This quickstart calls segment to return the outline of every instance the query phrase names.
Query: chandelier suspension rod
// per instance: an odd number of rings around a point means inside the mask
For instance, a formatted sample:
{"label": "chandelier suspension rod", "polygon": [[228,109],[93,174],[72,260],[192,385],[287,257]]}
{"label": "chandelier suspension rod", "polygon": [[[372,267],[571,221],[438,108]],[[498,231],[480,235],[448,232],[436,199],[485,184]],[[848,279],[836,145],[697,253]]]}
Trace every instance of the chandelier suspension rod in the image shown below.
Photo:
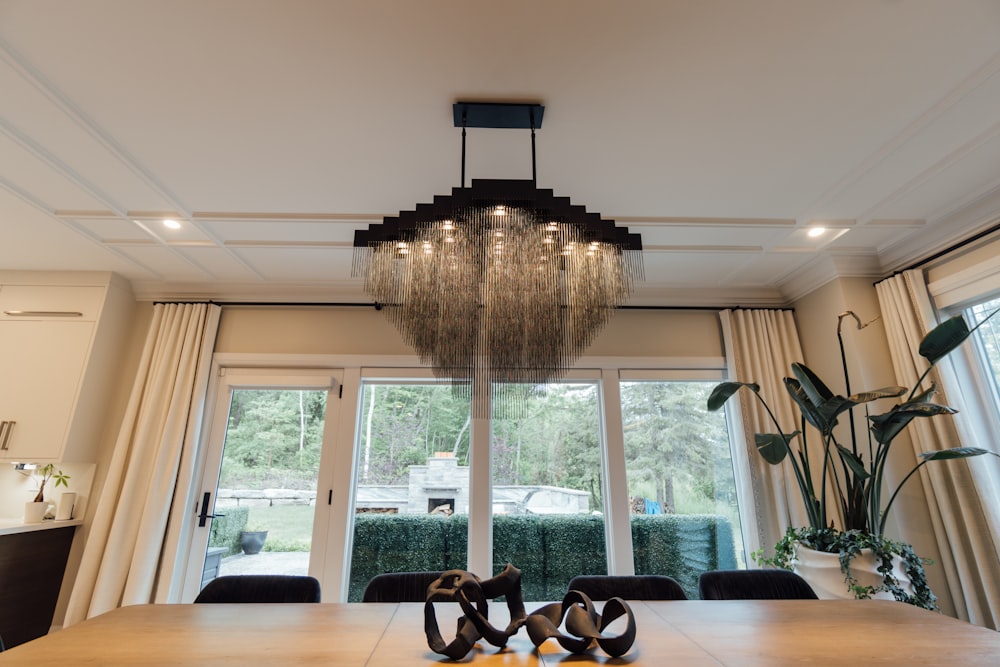
{"label": "chandelier suspension rod", "polygon": [[467,116],[467,110],[463,108],[462,115],[462,141],[461,164],[461,187],[465,189],[465,175],[466,153],[466,138]]}
{"label": "chandelier suspension rod", "polygon": [[[466,166],[467,143],[468,109],[463,106],[461,113],[462,141],[461,158],[461,187],[465,188],[466,178],[465,180]],[[529,125],[531,136],[531,152],[532,182],[533,186],[537,187],[537,164],[536,157],[535,112],[533,107],[528,107]]]}
{"label": "chandelier suspension rod", "polygon": [[531,136],[532,175],[532,182],[533,186],[537,187],[537,183],[535,139],[534,110],[533,108],[529,107],[529,116]]}

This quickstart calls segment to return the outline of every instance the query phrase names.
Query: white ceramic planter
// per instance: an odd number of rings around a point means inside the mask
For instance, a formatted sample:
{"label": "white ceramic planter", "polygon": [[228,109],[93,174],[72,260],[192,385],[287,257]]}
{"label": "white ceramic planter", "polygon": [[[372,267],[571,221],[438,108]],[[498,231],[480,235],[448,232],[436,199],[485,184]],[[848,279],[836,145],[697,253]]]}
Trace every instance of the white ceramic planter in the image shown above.
{"label": "white ceramic planter", "polygon": [[[840,567],[839,554],[823,553],[797,543],[793,565],[793,570],[807,581],[820,599],[854,599],[854,593],[848,589],[846,578]],[[871,550],[866,549],[851,561],[850,571],[860,586],[878,586],[882,584],[882,575],[876,570],[876,560]],[[910,594],[914,593],[911,583],[903,568],[902,559],[898,556],[893,556],[893,573],[903,590]],[[873,596],[874,599],[895,599],[890,592],[880,592]]]}
{"label": "white ceramic planter", "polygon": [[24,524],[35,523],[41,523],[47,510],[50,506],[50,503],[46,502],[26,502],[24,512]]}

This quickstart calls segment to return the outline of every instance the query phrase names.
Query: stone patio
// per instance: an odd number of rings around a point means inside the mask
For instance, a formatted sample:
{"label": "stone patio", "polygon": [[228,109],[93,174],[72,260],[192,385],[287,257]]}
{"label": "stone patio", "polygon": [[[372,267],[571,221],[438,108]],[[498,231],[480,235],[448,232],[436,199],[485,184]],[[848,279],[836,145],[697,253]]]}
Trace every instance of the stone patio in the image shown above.
{"label": "stone patio", "polygon": [[239,554],[223,558],[220,564],[219,575],[268,574],[308,575],[309,552],[262,552],[253,555]]}

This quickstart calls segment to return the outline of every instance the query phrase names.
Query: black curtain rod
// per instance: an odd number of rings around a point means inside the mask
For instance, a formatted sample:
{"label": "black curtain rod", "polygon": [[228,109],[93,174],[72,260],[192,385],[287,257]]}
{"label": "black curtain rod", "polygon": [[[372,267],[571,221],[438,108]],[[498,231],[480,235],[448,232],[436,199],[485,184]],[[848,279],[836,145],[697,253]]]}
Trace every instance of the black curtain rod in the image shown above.
{"label": "black curtain rod", "polygon": [[194,304],[205,303],[224,307],[229,306],[247,306],[251,307],[270,306],[312,307],[327,306],[331,307],[335,306],[342,307],[348,306],[359,307],[378,308],[378,305],[374,303],[346,302],[276,302],[254,301],[234,301],[230,302],[226,301],[209,300],[199,301],[178,301],[154,300],[152,305],[181,304]]}
{"label": "black curtain rod", "polygon": [[794,308],[786,307],[746,307],[737,305],[733,306],[632,306],[618,306],[619,310],[657,310],[680,311],[684,310],[697,311],[709,311],[720,312],[724,310],[752,310],[756,309],[763,310],[777,310],[794,312]]}
{"label": "black curtain rod", "polygon": [[[245,301],[223,302],[214,300],[200,301],[159,301],[152,301],[153,305],[199,303],[205,303],[227,307],[361,307],[381,310],[382,306],[376,303],[350,302],[285,302]],[[709,311],[720,312],[724,310],[749,310],[753,309],[774,310],[785,310],[794,312],[794,308],[784,307],[769,307],[753,308],[736,305],[732,306],[664,306],[626,305],[616,307],[620,310]]]}

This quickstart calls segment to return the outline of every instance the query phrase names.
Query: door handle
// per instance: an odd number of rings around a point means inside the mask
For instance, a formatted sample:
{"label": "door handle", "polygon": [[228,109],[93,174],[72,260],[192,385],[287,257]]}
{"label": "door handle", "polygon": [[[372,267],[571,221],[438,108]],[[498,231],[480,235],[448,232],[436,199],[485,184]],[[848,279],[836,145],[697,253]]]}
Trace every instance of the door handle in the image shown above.
{"label": "door handle", "polygon": [[226,516],[223,514],[208,514],[208,508],[211,496],[211,492],[204,492],[203,498],[200,512],[198,516],[198,527],[204,527],[208,518],[216,518]]}

